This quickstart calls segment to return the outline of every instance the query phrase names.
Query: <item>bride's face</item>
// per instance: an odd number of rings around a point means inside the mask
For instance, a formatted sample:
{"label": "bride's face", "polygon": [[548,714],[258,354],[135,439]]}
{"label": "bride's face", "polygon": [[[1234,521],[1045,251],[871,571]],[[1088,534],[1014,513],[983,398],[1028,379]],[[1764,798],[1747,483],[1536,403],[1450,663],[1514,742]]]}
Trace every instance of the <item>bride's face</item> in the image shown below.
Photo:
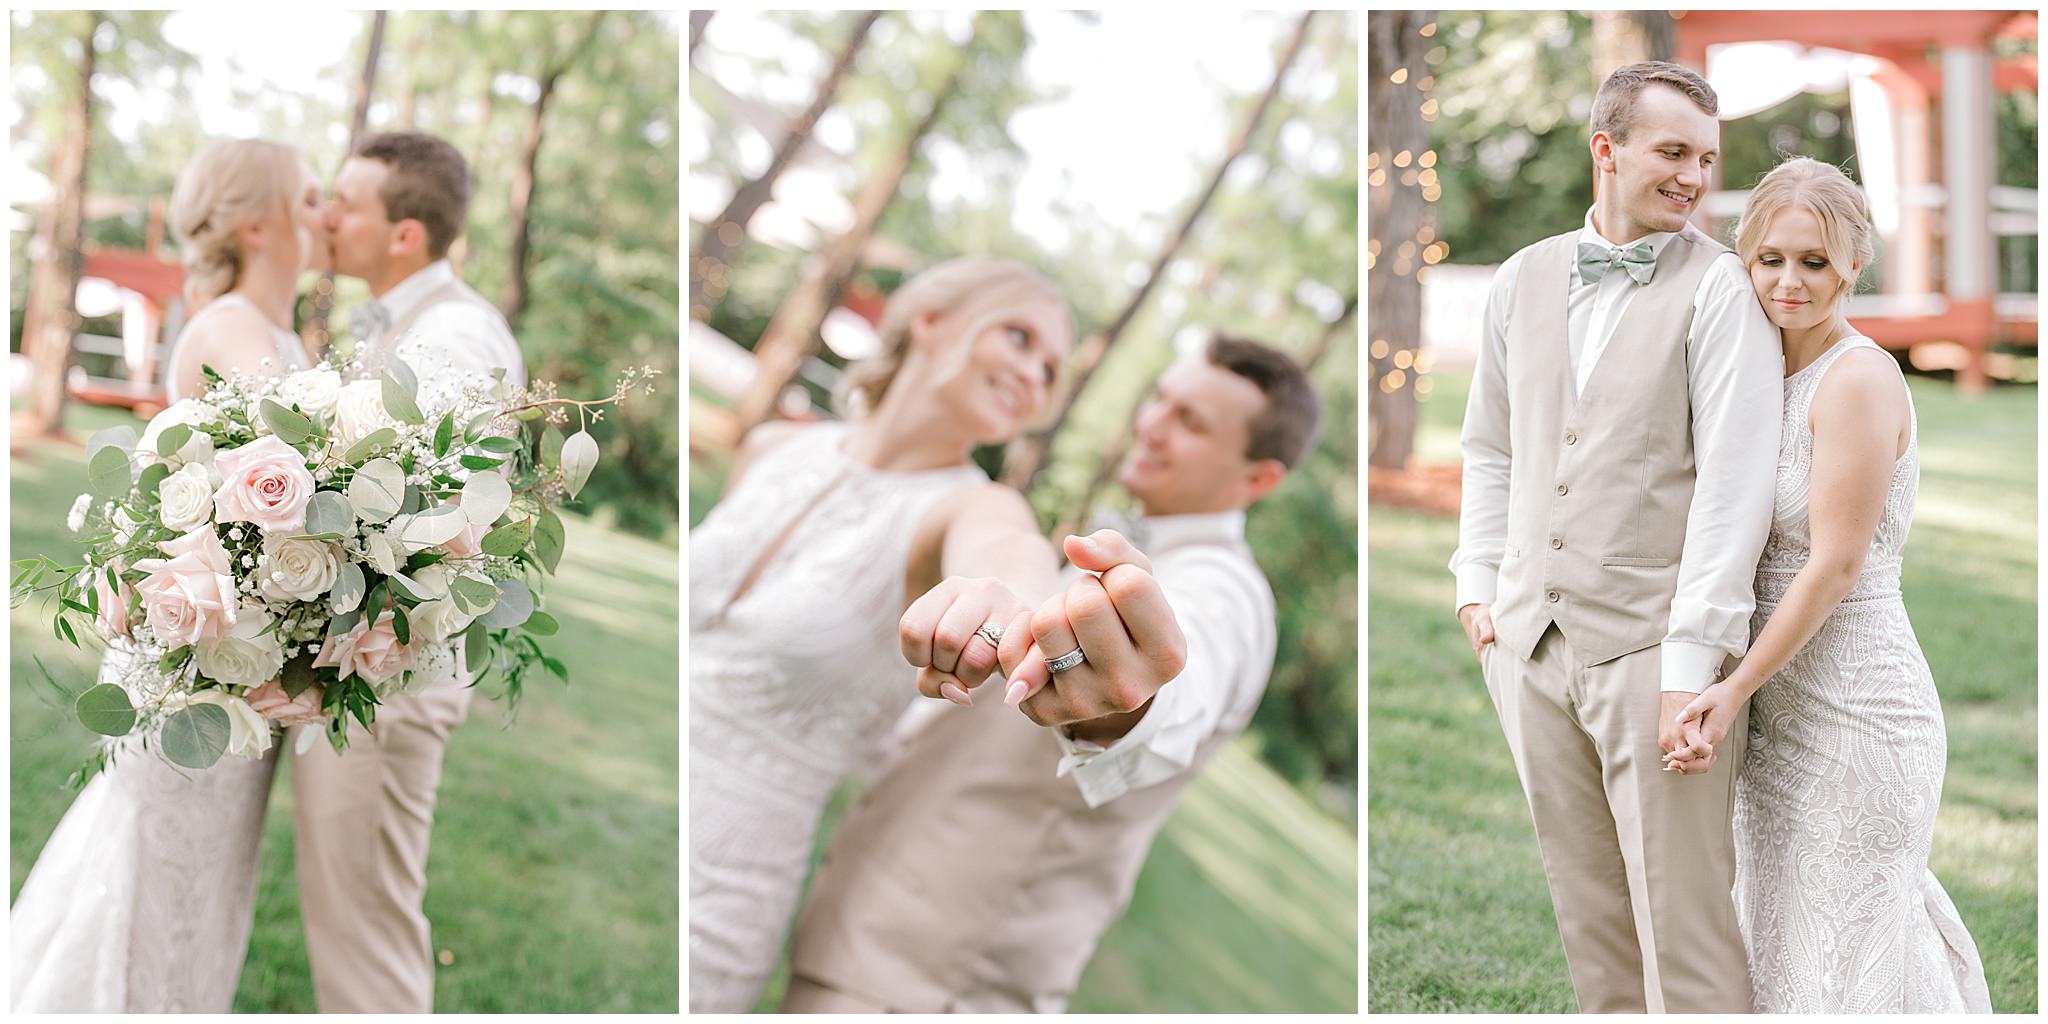
{"label": "bride's face", "polygon": [[[1063,305],[1050,297],[1037,297],[995,305],[973,303],[934,317],[921,317],[913,327],[942,367],[932,384],[940,402],[948,407],[949,418],[965,426],[977,444],[1005,443],[1046,411],[1052,385],[1072,344],[1071,328]],[[969,338],[954,332],[972,332]]]}
{"label": "bride's face", "polygon": [[1748,268],[1753,287],[1769,319],[1782,330],[1808,329],[1832,319],[1844,291],[1844,279],[1828,259],[1817,217],[1806,206],[1792,202],[1777,212],[1766,228]]}
{"label": "bride's face", "polygon": [[302,162],[300,169],[301,182],[295,196],[292,212],[294,231],[301,250],[299,264],[301,271],[322,272],[329,270],[332,264],[330,243],[326,222],[326,205],[323,198],[321,185],[310,164]]}

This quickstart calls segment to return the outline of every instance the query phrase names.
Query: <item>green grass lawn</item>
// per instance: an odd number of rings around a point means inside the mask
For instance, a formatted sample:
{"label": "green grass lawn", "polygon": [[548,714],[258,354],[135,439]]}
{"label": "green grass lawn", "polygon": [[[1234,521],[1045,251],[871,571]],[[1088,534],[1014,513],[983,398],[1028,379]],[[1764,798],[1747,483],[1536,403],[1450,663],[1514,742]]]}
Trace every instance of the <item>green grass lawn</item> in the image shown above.
{"label": "green grass lawn", "polygon": [[[1575,1006],[1528,812],[1479,671],[1452,612],[1453,580],[1445,567],[1458,539],[1454,520],[1372,507],[1368,524],[1369,735],[1368,1008],[1371,1012],[1508,1011],[1569,1012]],[[1993,1005],[2000,1012],[2034,1012],[2037,1006],[2037,615],[2036,389],[2006,387],[1974,400],[1961,399],[1949,384],[1915,379],[1911,386],[1920,422],[1922,482],[1903,586],[1912,620],[1942,695],[1949,741],[1948,767],[1931,866],[1958,907],[1984,959]],[[1467,381],[1445,373],[1424,408],[1418,455],[1433,460],[1455,459]]]}
{"label": "green grass lawn", "polygon": [[[504,729],[502,705],[479,699],[448,745],[431,852],[426,907],[440,966],[435,1007],[442,1012],[676,1012],[679,1008],[678,593],[677,550],[566,517],[569,547],[548,599],[563,628],[548,643],[570,668],[570,687],[545,678],[529,685],[515,727]],[[12,612],[11,899],[73,795],[62,783],[90,747],[87,735],[34,679],[36,657],[73,688],[90,680],[98,658],[53,640],[40,600]],[[254,934],[234,1006],[237,1012],[312,1012],[315,1008],[296,896],[289,779],[281,773],[269,806]],[[43,552],[68,563],[79,555],[63,527],[64,512],[85,481],[82,449],[34,442],[12,453],[11,557]],[[78,435],[131,418],[120,412],[85,408],[72,415]]]}

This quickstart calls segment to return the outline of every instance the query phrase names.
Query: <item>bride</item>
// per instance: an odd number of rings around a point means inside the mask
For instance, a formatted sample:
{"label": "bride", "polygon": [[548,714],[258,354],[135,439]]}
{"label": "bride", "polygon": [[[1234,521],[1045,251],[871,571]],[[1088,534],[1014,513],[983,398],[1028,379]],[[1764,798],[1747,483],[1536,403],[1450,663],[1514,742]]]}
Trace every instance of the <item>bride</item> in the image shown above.
{"label": "bride", "polygon": [[[225,1012],[230,1010],[251,932],[264,811],[279,754],[276,745],[260,758],[227,757],[209,770],[185,771],[124,739],[112,766],[85,786],[45,844],[12,909],[12,1009],[17,1012]],[[310,365],[290,325],[296,280],[303,271],[325,269],[328,253],[319,181],[300,152],[280,143],[251,139],[213,142],[179,174],[170,216],[186,273],[187,299],[197,310],[176,341],[164,373],[170,399],[181,403],[203,390],[201,368],[275,375]],[[154,665],[155,655],[120,641],[110,644],[100,669],[100,681],[121,683]]]}
{"label": "bride", "polygon": [[[1840,169],[1800,157],[1775,168],[1753,191],[1737,229],[1736,246],[1767,315],[1782,330],[1785,370],[1782,437],[1773,521],[1756,578],[1755,640],[1739,667],[1685,708],[1679,722],[1699,721],[1708,745],[1719,743],[1744,701],[1751,701],[1746,756],[1735,783],[1736,909],[1747,947],[1755,1011],[1816,1013],[1991,1012],[1984,974],[1974,942],[1927,865],[1945,769],[1946,740],[1937,691],[1900,597],[1900,569],[1920,475],[1912,401],[1894,359],[1847,323],[1840,304],[1872,257],[1871,226],[1861,194]],[[1696,775],[1711,766],[1713,755],[1672,754],[1673,769]]]}
{"label": "bride", "polygon": [[[689,757],[690,761],[690,1009],[695,1012],[745,1012],[758,999],[778,958],[807,872],[820,815],[841,779],[864,764],[911,700],[913,676],[899,648],[898,621],[909,600],[951,576],[998,577],[1022,600],[1034,603],[1058,591],[1057,559],[1020,494],[991,481],[968,457],[976,445],[1006,442],[1048,407],[1048,393],[1073,339],[1065,298],[1045,277],[1009,260],[966,256],[911,278],[891,297],[880,326],[885,354],[849,370],[852,392],[866,411],[848,422],[812,425],[764,424],[743,441],[723,499],[690,535]],[[956,606],[948,613],[1008,624],[1013,609]],[[974,700],[957,682],[924,683],[928,692],[965,704]],[[980,664],[994,666],[994,648],[969,638]],[[936,659],[949,672],[963,651]],[[970,870],[969,865],[934,865],[935,870]]]}

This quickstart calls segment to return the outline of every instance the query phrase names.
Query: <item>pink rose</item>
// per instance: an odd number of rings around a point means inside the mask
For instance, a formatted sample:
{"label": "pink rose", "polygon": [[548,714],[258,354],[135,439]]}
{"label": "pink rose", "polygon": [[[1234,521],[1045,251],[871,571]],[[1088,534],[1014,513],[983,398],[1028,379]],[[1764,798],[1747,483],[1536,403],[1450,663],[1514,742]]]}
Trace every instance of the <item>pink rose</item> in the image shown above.
{"label": "pink rose", "polygon": [[271,680],[251,690],[244,696],[244,700],[265,719],[287,728],[299,725],[325,725],[327,718],[321,709],[323,689],[319,684],[311,684],[295,698],[289,697],[278,680]]}
{"label": "pink rose", "polygon": [[490,532],[491,527],[486,524],[468,524],[453,538],[441,545],[454,558],[471,558],[482,554],[481,544],[484,536]]}
{"label": "pink rose", "polygon": [[186,646],[202,641],[215,641],[227,634],[236,621],[237,601],[229,556],[210,525],[204,525],[181,537],[158,545],[171,559],[141,559],[134,567],[150,575],[134,588],[141,596],[145,618],[165,646]]}
{"label": "pink rose", "polygon": [[271,434],[242,447],[218,454],[214,462],[222,480],[214,495],[215,517],[219,523],[248,522],[256,524],[265,533],[297,534],[304,531],[305,509],[317,487],[300,452]]}
{"label": "pink rose", "polygon": [[344,635],[328,638],[313,663],[314,667],[337,667],[340,679],[354,674],[373,684],[379,684],[392,680],[414,665],[414,651],[398,641],[393,625],[393,615],[386,611],[371,624],[361,620]]}
{"label": "pink rose", "polygon": [[118,575],[123,569],[117,560],[112,566],[118,581],[118,587],[110,587],[106,581],[106,574],[102,571],[94,571],[91,584],[97,596],[98,607],[97,624],[103,636],[110,638],[129,636],[131,627],[128,607],[131,596],[135,594],[135,588]]}

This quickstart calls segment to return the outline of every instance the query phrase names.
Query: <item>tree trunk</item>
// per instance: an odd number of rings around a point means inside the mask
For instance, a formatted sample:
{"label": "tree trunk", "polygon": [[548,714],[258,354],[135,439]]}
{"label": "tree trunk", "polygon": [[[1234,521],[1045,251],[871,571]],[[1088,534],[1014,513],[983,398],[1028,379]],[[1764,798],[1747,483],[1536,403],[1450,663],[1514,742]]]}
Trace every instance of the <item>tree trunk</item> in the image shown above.
{"label": "tree trunk", "polygon": [[694,52],[702,42],[705,28],[712,17],[717,12],[710,10],[692,10],[689,17],[689,28],[688,47],[686,58],[694,56]]}
{"label": "tree trunk", "polygon": [[754,348],[757,366],[755,382],[737,405],[735,419],[740,435],[775,414],[780,395],[818,344],[821,324],[845,286],[859,269],[861,253],[916,157],[919,146],[959,87],[971,57],[971,41],[961,47],[962,57],[933,96],[927,112],[856,196],[854,224],[847,232],[832,241],[813,263],[815,270],[782,302]]}
{"label": "tree trunk", "polygon": [[[1099,494],[1113,476],[1130,449],[1135,437],[1129,428],[1127,415],[1125,429],[1112,444],[1105,449],[1089,482],[1079,499],[1058,522],[1051,536],[1057,539],[1075,531],[1085,522]],[[1344,309],[1338,318],[1326,326],[1301,361],[1305,370],[1312,372],[1332,348],[1333,340],[1339,336],[1355,314],[1358,297],[1354,294],[1348,298]]]}
{"label": "tree trunk", "polygon": [[39,228],[40,258],[35,261],[24,323],[25,348],[29,351],[33,369],[30,410],[34,430],[49,436],[62,435],[64,407],[69,396],[66,377],[80,320],[74,303],[82,262],[87,157],[93,123],[92,82],[96,61],[93,39],[102,15],[88,11],[81,39],[82,55],[65,130],[54,149],[50,181],[53,187],[51,202]]}
{"label": "tree trunk", "polygon": [[1667,11],[1591,11],[1595,51],[1594,73],[1600,80],[1622,65],[1646,61],[1672,61],[1675,53],[1675,32],[1673,20]]}
{"label": "tree trunk", "polygon": [[711,304],[728,288],[727,274],[734,257],[746,239],[746,227],[756,211],[771,198],[773,186],[809,139],[818,121],[830,106],[842,80],[854,63],[868,33],[882,12],[868,11],[856,22],[850,35],[816,89],[810,105],[792,121],[765,171],[740,186],[720,214],[704,227],[690,262],[689,316],[696,321],[709,321]]}
{"label": "tree trunk", "polygon": [[[387,12],[377,11],[373,14],[362,72],[356,82],[348,145],[351,152],[364,134],[380,56]],[[300,329],[301,338],[312,357],[319,360],[327,350],[332,340],[331,316],[333,304],[335,274],[330,270],[323,273],[315,286],[308,305],[308,314]]]}
{"label": "tree trunk", "polygon": [[543,136],[543,123],[547,107],[562,76],[594,39],[605,12],[594,11],[582,37],[562,58],[544,71],[539,84],[539,94],[531,109],[520,162],[515,167],[511,183],[509,218],[513,227],[510,249],[510,269],[503,299],[500,303],[502,313],[515,332],[528,298],[528,264],[530,248],[530,221],[531,205],[536,186],[537,159]]}
{"label": "tree trunk", "polygon": [[1146,279],[1115,319],[1106,327],[1088,337],[1073,353],[1053,396],[1054,415],[1045,428],[1020,435],[1007,447],[1001,481],[1021,490],[1028,490],[1040,471],[1052,441],[1095,369],[1141,308],[1198,223],[1234,161],[1242,155],[1280,89],[1288,71],[1304,45],[1315,12],[1304,13],[1276,65],[1269,86],[1243,122],[1204,190],[1200,193],[1176,230],[1167,237]]}
{"label": "tree trunk", "polygon": [[1436,22],[1434,11],[1371,12],[1370,16],[1369,108],[1368,215],[1371,231],[1368,253],[1368,296],[1373,340],[1369,348],[1369,464],[1378,467],[1403,469],[1413,450],[1417,416],[1414,355],[1421,342],[1421,270],[1431,261],[1427,255],[1435,245],[1433,216],[1421,191],[1436,172],[1419,166],[1429,145],[1420,107],[1428,97],[1419,82],[1429,74],[1423,56],[1433,42],[1420,31]]}

